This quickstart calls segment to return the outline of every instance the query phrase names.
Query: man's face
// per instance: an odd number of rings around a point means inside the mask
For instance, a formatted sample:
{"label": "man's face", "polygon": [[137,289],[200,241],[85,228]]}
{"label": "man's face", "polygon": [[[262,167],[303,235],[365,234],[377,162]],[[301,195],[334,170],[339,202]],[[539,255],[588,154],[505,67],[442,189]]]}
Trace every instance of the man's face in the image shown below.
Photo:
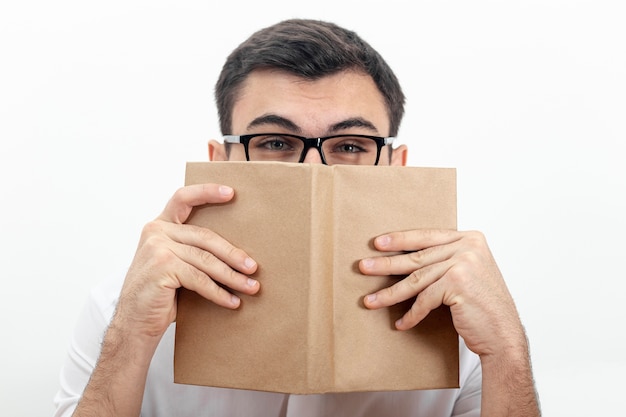
{"label": "man's face", "polygon": [[[384,137],[389,135],[389,121],[383,97],[370,76],[350,71],[346,71],[313,81],[307,80],[282,71],[272,70],[258,70],[251,73],[244,83],[233,109],[232,120],[232,133],[237,135],[261,133],[281,133],[312,137],[320,137],[343,134],[358,134]],[[211,140],[209,147],[210,160],[246,161],[244,146],[240,144],[233,144],[228,159],[225,153],[223,144]],[[393,152],[391,165],[404,165],[406,160],[406,147],[402,145]],[[319,151],[313,148],[308,150],[304,162],[313,163],[322,163]],[[389,165],[389,146],[382,148],[379,165]]]}

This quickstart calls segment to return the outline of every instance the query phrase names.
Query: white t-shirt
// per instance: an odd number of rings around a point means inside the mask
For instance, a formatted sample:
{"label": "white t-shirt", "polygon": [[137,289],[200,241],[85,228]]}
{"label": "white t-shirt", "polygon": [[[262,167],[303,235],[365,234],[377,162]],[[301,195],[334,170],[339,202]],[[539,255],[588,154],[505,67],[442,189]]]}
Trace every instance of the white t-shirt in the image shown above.
{"label": "white t-shirt", "polygon": [[[173,357],[175,324],[172,324],[164,335],[154,355],[148,374],[141,415],[153,417],[220,416],[273,417],[344,416],[380,416],[391,415],[395,417],[411,416],[416,417],[476,417],[480,416],[481,384],[482,375],[479,358],[460,341],[460,389],[386,392],[366,392],[316,395],[296,395],[174,384],[173,379]],[[60,376],[60,388],[54,399],[56,417],[70,417],[77,404],[96,364],[105,332],[114,311],[123,281],[123,273],[119,278],[105,282],[93,290],[77,323],[73,338],[70,343],[67,359]]]}

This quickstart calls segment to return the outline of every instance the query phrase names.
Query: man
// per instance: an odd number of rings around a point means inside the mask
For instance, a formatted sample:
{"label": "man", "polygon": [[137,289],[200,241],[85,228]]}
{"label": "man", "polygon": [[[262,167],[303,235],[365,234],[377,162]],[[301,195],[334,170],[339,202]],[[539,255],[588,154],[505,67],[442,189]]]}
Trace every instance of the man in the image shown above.
{"label": "man", "polygon": [[[302,396],[173,384],[172,370],[173,340],[177,288],[184,287],[225,308],[236,309],[241,300],[228,289],[255,295],[263,284],[251,278],[258,265],[245,252],[210,230],[184,224],[194,206],[230,201],[236,191],[220,183],[183,187],[175,193],[159,217],[145,226],[133,261],[123,281],[109,283],[95,290],[77,329],[55,402],[58,416],[163,416],[220,415],[297,416],[321,415],[468,416],[539,416],[525,333],[511,297],[483,236],[477,232],[422,230],[389,233],[374,240],[381,257],[360,260],[359,268],[364,275],[406,275],[399,283],[373,294],[364,294],[364,304],[371,309],[384,308],[416,296],[414,304],[395,325],[400,331],[412,328],[432,310],[443,304],[450,306],[454,324],[461,338],[460,389],[399,392],[350,393]],[[332,24],[307,20],[288,20],[255,33],[228,57],[216,86],[216,98],[224,142],[209,142],[210,160],[270,160],[333,164],[406,165],[407,146],[392,147],[390,138],[396,135],[403,115],[404,96],[394,74],[377,52],[353,33]],[[387,251],[401,255],[384,256]]]}

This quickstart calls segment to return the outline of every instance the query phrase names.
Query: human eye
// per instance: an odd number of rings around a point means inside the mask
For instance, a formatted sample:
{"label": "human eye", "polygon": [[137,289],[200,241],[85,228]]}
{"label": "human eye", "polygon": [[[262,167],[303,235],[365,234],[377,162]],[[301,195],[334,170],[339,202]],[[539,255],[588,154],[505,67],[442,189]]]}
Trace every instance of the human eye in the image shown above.
{"label": "human eye", "polygon": [[358,136],[342,136],[330,138],[324,141],[322,145],[322,149],[327,163],[331,165],[336,164],[370,165],[375,163],[378,153],[378,146],[376,141],[371,138],[357,135]]}
{"label": "human eye", "polygon": [[364,148],[355,143],[344,142],[338,146],[336,146],[334,151],[336,152],[351,153],[364,152],[365,150]]}
{"label": "human eye", "polygon": [[330,141],[327,146],[327,152],[332,153],[353,154],[371,152],[376,152],[376,144],[372,139],[357,137],[342,137]]}
{"label": "human eye", "polygon": [[273,161],[296,162],[301,154],[304,143],[296,137],[288,135],[276,134],[263,134],[251,137],[248,147],[248,152],[249,160],[254,161]]}
{"label": "human eye", "polygon": [[257,151],[274,152],[289,152],[294,150],[295,147],[294,140],[295,139],[284,136],[278,135],[264,135],[255,137],[251,142],[251,144]]}

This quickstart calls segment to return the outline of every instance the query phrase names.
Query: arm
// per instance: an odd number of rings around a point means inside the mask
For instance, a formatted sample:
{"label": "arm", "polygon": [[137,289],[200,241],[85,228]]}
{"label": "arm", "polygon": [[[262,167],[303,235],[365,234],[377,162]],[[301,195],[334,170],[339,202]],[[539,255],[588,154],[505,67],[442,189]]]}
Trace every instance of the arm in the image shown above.
{"label": "arm", "polygon": [[399,255],[365,259],[360,262],[360,270],[367,275],[408,275],[405,279],[390,287],[366,296],[364,302],[368,308],[386,307],[417,296],[410,310],[395,323],[400,331],[414,327],[432,310],[443,304],[450,306],[455,327],[470,349],[480,356],[483,371],[482,416],[539,416],[540,412],[532,375],[527,339],[512,298],[482,234],[475,232],[466,232],[431,230],[414,230],[379,236],[375,241],[376,248],[381,251],[404,252]]}
{"label": "arm", "polygon": [[240,300],[214,281],[247,294],[255,294],[259,289],[259,283],[245,276],[255,271],[256,263],[243,252],[209,230],[184,224],[194,206],[212,203],[223,203],[233,198],[233,189],[212,184],[185,187],[176,192],[160,216],[145,226],[135,256],[126,276],[117,307],[104,338],[100,355],[95,368],[73,415],[78,416],[139,416],[147,374],[151,359],[163,334],[176,315],[176,292],[181,286],[197,292],[207,299],[227,308],[238,308]]}

